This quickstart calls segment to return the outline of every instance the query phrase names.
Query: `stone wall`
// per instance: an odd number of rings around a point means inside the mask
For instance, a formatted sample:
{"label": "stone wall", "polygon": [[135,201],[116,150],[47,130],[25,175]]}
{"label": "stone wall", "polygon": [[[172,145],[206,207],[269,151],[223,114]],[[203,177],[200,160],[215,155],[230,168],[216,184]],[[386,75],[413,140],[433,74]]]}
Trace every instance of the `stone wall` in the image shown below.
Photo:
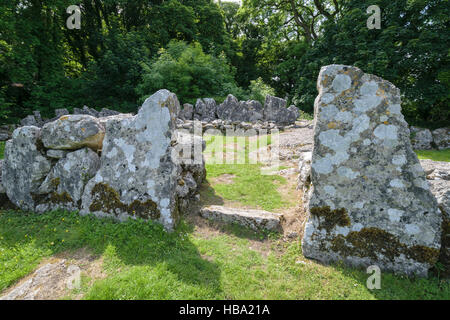
{"label": "stone wall", "polygon": [[[54,121],[45,123],[42,128],[34,126],[23,126],[14,131],[11,139],[6,142],[5,157],[1,167],[1,184],[0,193],[4,193],[13,204],[23,210],[41,212],[57,209],[78,210],[83,214],[92,213],[98,216],[108,216],[122,220],[129,217],[137,217],[159,221],[168,230],[172,230],[177,223],[180,209],[186,208],[190,200],[195,197],[199,185],[205,177],[204,161],[201,155],[199,161],[192,163],[183,162],[174,151],[181,144],[184,149],[191,149],[195,141],[181,143],[176,132],[176,119],[179,103],[175,95],[166,90],[160,90],[145,101],[135,116],[128,114],[118,114],[102,117],[98,114],[92,115],[63,115]],[[202,143],[200,138],[200,155],[202,150]]]}
{"label": "stone wall", "polygon": [[[314,146],[310,160],[305,156],[301,161],[304,172],[298,180],[304,184],[308,215],[302,245],[304,255],[325,262],[343,261],[350,265],[363,266],[378,265],[381,269],[424,276],[437,261],[440,253],[442,213],[429,187],[425,173],[412,149],[408,127],[401,113],[400,91],[390,83],[373,75],[365,74],[356,67],[337,65],[322,67],[318,81],[319,94],[315,103],[315,125]],[[307,173],[308,160],[311,161],[311,175]],[[307,180],[310,176],[311,182],[308,188]]]}
{"label": "stone wall", "polygon": [[245,122],[249,123],[262,122],[271,122],[278,126],[282,126],[293,125],[299,116],[299,110],[294,106],[286,107],[286,100],[268,95],[266,97],[264,108],[260,102],[252,100],[244,101],[240,101],[230,93],[222,104],[217,105],[215,100],[210,98],[198,99],[195,105],[195,107],[189,104],[185,104],[179,115],[180,119],[185,120],[197,120],[210,123],[216,120],[220,120],[228,122]]}

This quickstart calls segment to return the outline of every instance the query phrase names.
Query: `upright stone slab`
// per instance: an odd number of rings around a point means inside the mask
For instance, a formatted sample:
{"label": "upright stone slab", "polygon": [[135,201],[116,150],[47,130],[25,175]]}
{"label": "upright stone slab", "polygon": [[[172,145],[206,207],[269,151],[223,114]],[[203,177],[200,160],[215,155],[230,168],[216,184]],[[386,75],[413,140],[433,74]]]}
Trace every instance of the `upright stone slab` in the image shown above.
{"label": "upright stone slab", "polygon": [[195,107],[195,111],[194,118],[198,120],[209,122],[210,122],[216,119],[216,110],[217,108],[215,100],[211,98],[206,98],[202,99],[197,99],[197,101]]}
{"label": "upright stone slab", "polygon": [[298,109],[290,107],[286,108],[287,101],[280,98],[267,95],[265,100],[264,111],[264,118],[265,120],[274,122],[278,125],[289,125],[294,124],[299,115]]}
{"label": "upright stone slab", "polygon": [[409,129],[401,113],[400,91],[391,83],[373,75],[365,74],[358,68],[340,65],[331,65],[322,68],[318,80],[319,94],[315,102],[315,130],[312,160],[312,188],[308,206],[309,217],[305,229],[302,247],[305,256],[325,262],[343,261],[347,264],[355,266],[379,265],[380,269],[424,276],[437,260],[440,246],[442,215],[431,192],[423,170],[411,146]]}
{"label": "upright stone slab", "polygon": [[229,94],[225,100],[218,106],[217,107],[217,115],[219,119],[224,120],[233,120],[233,114],[235,114],[237,109],[239,105],[239,102],[237,98],[230,94]]}
{"label": "upright stone slab", "polygon": [[16,129],[13,133],[12,139],[6,142],[5,151],[5,159],[2,169],[2,183],[11,202],[23,210],[28,210],[33,211],[35,208],[35,194],[51,168],[51,161],[45,157],[40,136],[40,128],[33,126],[25,126]]}
{"label": "upright stone slab", "polygon": [[100,169],[92,179],[86,185],[82,199],[82,213],[93,213],[99,216],[111,216],[122,220],[127,217],[138,217],[160,221],[168,231],[174,228],[178,216],[175,191],[180,167],[171,158],[171,148],[172,136],[175,128],[176,114],[179,104],[176,95],[166,90],[160,90],[146,100],[136,116],[112,119],[106,123],[106,132],[103,144]]}

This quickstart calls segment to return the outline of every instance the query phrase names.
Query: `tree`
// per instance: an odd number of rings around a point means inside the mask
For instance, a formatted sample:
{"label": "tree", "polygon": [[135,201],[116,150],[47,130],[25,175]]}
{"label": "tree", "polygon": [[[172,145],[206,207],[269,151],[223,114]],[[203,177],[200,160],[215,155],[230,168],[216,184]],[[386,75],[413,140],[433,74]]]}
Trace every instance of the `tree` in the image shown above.
{"label": "tree", "polygon": [[229,67],[224,56],[216,57],[212,55],[204,53],[202,47],[199,43],[188,44],[181,41],[171,41],[166,49],[161,50],[158,58],[149,65],[144,64],[145,73],[142,82],[137,89],[141,101],[159,89],[165,88],[177,94],[180,101],[184,103],[195,103],[197,98],[214,97],[221,98],[230,93],[240,96],[243,92],[239,90],[234,80],[234,70]]}

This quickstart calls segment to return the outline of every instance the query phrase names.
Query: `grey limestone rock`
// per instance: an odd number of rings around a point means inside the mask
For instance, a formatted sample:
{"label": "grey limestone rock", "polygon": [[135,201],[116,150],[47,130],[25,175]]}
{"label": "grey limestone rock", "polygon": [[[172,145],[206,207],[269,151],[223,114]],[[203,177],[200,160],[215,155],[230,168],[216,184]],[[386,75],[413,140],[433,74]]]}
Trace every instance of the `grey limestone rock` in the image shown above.
{"label": "grey limestone rock", "polygon": [[401,112],[400,91],[392,84],[376,76],[364,73],[356,67],[340,65],[331,65],[322,68],[317,82],[319,94],[315,102],[315,130],[311,174],[311,187],[308,208],[308,218],[302,243],[303,255],[325,262],[342,261],[348,265],[363,266],[377,265],[383,270],[426,276],[428,271],[437,261],[440,248],[442,214],[430,190],[424,171],[411,147],[409,130]]}
{"label": "grey limestone rock", "polygon": [[41,184],[51,169],[51,161],[44,156],[40,139],[40,129],[33,126],[25,126],[17,129],[13,132],[12,139],[6,142],[5,151],[5,158],[2,170],[2,182],[10,201],[23,210],[35,210],[35,195]]}
{"label": "grey limestone rock", "polygon": [[450,148],[450,128],[446,127],[448,128],[441,128],[437,129],[432,132],[433,137],[433,141],[436,146],[439,150],[447,149]]}
{"label": "grey limestone rock", "polygon": [[160,90],[146,100],[135,116],[121,119],[114,119],[106,123],[106,133],[103,144],[100,167],[96,174],[86,185],[82,199],[82,214],[91,212],[99,216],[111,216],[121,220],[130,217],[137,217],[159,221],[168,230],[172,230],[178,219],[175,190],[180,172],[180,166],[173,162],[171,157],[173,134],[175,128],[176,114],[179,103],[176,95],[166,90]]}
{"label": "grey limestone rock", "polygon": [[73,211],[80,209],[81,203],[81,198],[86,184],[96,173],[100,165],[100,158],[95,152],[88,148],[83,148],[69,153],[55,164],[37,192],[37,194],[41,195],[39,204],[36,204],[36,212],[42,212],[62,208]]}
{"label": "grey limestone rock", "polygon": [[105,130],[98,119],[89,115],[66,115],[61,117],[57,120],[44,125],[41,132],[41,138],[45,148],[65,150],[74,150],[86,147],[89,147],[95,150],[101,149]]}
{"label": "grey limestone rock", "polygon": [[411,141],[413,149],[422,150],[427,150],[432,148],[433,137],[431,131],[428,129],[420,128],[416,127],[412,127],[410,128],[411,136]]}
{"label": "grey limestone rock", "polygon": [[235,223],[254,230],[261,230],[280,231],[283,219],[283,215],[262,210],[252,210],[248,209],[246,210],[213,205],[215,206],[211,206],[203,207],[200,211],[200,215],[205,218],[220,221],[227,223]]}

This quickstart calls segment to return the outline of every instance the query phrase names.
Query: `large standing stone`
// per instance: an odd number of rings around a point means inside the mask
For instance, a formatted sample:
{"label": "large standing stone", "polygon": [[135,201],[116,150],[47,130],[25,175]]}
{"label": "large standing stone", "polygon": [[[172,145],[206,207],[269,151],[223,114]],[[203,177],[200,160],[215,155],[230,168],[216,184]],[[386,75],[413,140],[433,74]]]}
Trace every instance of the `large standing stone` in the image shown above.
{"label": "large standing stone", "polygon": [[264,118],[266,121],[270,121],[274,122],[278,125],[287,125],[294,124],[298,116],[298,110],[293,110],[292,107],[286,108],[287,101],[280,98],[267,95],[266,98],[264,108]]}
{"label": "large standing stone", "polygon": [[254,122],[258,121],[263,119],[263,108],[260,102],[253,100],[249,100],[247,101],[241,101],[237,110],[233,113],[232,118],[231,120],[235,121]]}
{"label": "large standing stone", "polygon": [[194,108],[192,104],[189,104],[187,103],[183,105],[183,109],[180,111],[179,118],[185,120],[193,120],[194,110]]}
{"label": "large standing stone", "polygon": [[409,129],[401,113],[400,91],[389,82],[373,75],[365,74],[358,68],[340,65],[322,67],[318,81],[319,94],[315,103],[315,131],[312,161],[312,189],[308,207],[309,215],[305,229],[302,247],[304,255],[324,262],[343,261],[349,265],[362,266],[377,265],[382,269],[426,276],[428,270],[438,259],[440,245],[442,215],[431,192],[423,170],[411,146]]}
{"label": "large standing stone", "polygon": [[428,129],[420,128],[416,127],[412,127],[410,128],[411,136],[411,141],[413,149],[420,150],[427,150],[432,148],[433,137],[431,131]]}
{"label": "large standing stone", "polygon": [[441,244],[441,249],[440,253],[439,262],[443,267],[444,270],[442,270],[441,275],[446,277],[450,277],[450,180],[429,180],[431,190],[436,199],[441,210],[443,214]]}
{"label": "large standing stone", "polygon": [[232,120],[233,113],[234,114],[236,114],[236,110],[237,110],[239,106],[239,102],[237,98],[230,94],[229,94],[222,104],[220,104],[217,108],[217,115],[219,119],[224,120]]}
{"label": "large standing stone", "polygon": [[215,100],[211,98],[205,98],[203,99],[197,99],[196,105],[195,106],[195,110],[194,119],[203,121],[210,122],[216,119],[216,110],[217,108]]}
{"label": "large standing stone", "polygon": [[42,212],[62,208],[73,211],[80,209],[81,203],[81,198],[86,184],[96,173],[100,165],[100,158],[95,152],[88,148],[82,149],[68,153],[65,157],[59,160],[49,173],[37,192],[37,194],[41,195],[39,204],[36,204],[36,212]]}
{"label": "large standing stone", "polygon": [[173,131],[175,127],[176,110],[179,105],[176,95],[166,90],[160,90],[146,100],[136,116],[107,122],[100,167],[94,178],[90,180],[86,186],[82,199],[82,213],[93,213],[100,216],[111,216],[121,219],[128,217],[137,217],[156,220],[163,224],[167,230],[173,229],[178,217],[175,192],[180,166],[174,163],[171,158],[171,144]]}
{"label": "large standing stone", "polygon": [[433,141],[438,149],[441,150],[450,148],[450,128],[446,127],[448,128],[441,128],[437,129],[432,132],[433,137]]}
{"label": "large standing stone", "polygon": [[0,161],[0,194],[5,194],[6,192],[6,190],[4,186],[3,187],[2,178],[2,169],[4,161],[3,159],[1,160]]}
{"label": "large standing stone", "polygon": [[38,125],[37,121],[33,115],[29,115],[20,121],[22,127],[23,126],[38,126]]}
{"label": "large standing stone", "polygon": [[72,150],[87,147],[97,150],[102,148],[102,143],[105,132],[105,130],[98,119],[92,116],[86,115],[66,115],[59,118],[58,120],[45,124],[42,129],[41,136],[44,146],[51,149]]}
{"label": "large standing stone", "polygon": [[7,196],[15,205],[24,210],[34,210],[35,204],[35,194],[51,168],[51,161],[44,156],[41,150],[42,146],[39,139],[40,129],[33,126],[26,126],[16,129],[13,133],[12,139],[7,141],[5,148],[5,159],[2,171],[3,186],[5,187]]}

